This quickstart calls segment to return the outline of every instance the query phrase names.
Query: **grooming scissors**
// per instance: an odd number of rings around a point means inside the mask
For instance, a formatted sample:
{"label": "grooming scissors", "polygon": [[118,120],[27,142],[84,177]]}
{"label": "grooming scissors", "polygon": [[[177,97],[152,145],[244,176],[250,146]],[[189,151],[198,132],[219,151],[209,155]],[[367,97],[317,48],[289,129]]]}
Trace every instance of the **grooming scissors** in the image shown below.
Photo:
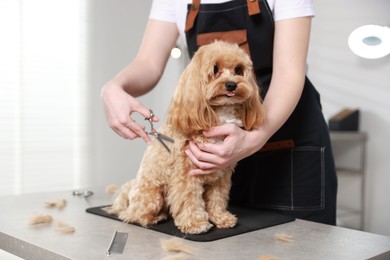
{"label": "grooming scissors", "polygon": [[149,121],[151,129],[149,133],[148,131],[147,134],[154,136],[160,143],[169,153],[171,152],[169,148],[165,142],[163,141],[171,142],[169,143],[174,143],[174,139],[165,135],[160,133],[154,129],[153,123],[153,119],[155,115],[151,109],[149,109],[150,113],[150,117],[149,118],[145,118],[145,120]]}

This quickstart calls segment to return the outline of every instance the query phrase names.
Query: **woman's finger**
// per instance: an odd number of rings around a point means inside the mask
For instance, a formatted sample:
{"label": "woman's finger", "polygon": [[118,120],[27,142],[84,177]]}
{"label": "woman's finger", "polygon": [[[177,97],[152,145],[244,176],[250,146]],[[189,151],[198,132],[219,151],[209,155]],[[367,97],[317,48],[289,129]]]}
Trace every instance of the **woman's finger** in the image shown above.
{"label": "woman's finger", "polygon": [[189,174],[192,175],[208,174],[214,172],[215,170],[213,164],[212,164],[205,162],[199,161],[190,150],[186,150],[185,152],[189,158],[194,164],[197,168],[190,171]]}
{"label": "woman's finger", "polygon": [[130,132],[128,132],[129,136],[131,140],[137,138],[135,137],[139,137],[141,138],[148,144],[152,143],[146,131],[145,130],[145,126],[142,126],[138,124],[133,120],[129,120],[125,126]]}

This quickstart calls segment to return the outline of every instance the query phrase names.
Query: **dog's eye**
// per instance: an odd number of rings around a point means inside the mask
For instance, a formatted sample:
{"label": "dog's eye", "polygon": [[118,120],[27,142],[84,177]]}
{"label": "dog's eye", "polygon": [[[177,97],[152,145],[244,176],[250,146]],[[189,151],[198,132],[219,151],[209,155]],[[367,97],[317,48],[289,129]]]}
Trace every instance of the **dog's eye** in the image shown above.
{"label": "dog's eye", "polygon": [[236,67],[235,67],[234,71],[236,75],[238,75],[242,76],[243,74],[243,70],[242,66],[238,66]]}
{"label": "dog's eye", "polygon": [[219,69],[217,65],[214,65],[213,71],[214,75],[218,73]]}

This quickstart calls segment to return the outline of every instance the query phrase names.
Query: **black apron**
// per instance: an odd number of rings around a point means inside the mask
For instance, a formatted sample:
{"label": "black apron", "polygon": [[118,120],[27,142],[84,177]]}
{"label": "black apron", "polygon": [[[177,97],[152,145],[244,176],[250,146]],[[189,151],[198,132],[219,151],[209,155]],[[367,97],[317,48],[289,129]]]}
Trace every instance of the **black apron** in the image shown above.
{"label": "black apron", "polygon": [[[306,76],[305,85],[299,103],[288,120],[270,139],[263,149],[239,162],[232,177],[233,185],[230,194],[230,203],[256,208],[273,209],[298,218],[334,225],[336,221],[336,204],[337,180],[328,129],[321,110],[320,96]],[[186,26],[186,36],[189,53],[191,58],[199,46],[209,43],[217,39],[235,42],[247,50],[252,59],[257,80],[261,89],[261,97],[265,97],[271,80],[274,30],[274,22],[272,14],[266,0],[238,0],[215,4],[200,4],[200,0],[194,0],[188,7]]]}

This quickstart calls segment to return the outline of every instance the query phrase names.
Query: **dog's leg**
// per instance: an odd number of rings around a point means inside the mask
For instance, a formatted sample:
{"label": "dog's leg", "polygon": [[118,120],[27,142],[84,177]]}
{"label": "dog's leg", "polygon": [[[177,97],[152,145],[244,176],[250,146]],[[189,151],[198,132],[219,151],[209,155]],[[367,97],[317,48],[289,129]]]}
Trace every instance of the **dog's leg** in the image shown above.
{"label": "dog's leg", "polygon": [[211,222],[215,224],[219,228],[231,228],[235,226],[237,222],[237,217],[229,212],[227,210],[229,193],[231,185],[231,176],[233,169],[225,169],[223,175],[223,177],[219,179],[214,183],[212,185],[208,185],[206,188],[204,197],[206,202],[206,209],[209,214],[209,218]]}
{"label": "dog's leg", "polygon": [[164,200],[161,188],[157,187],[152,187],[144,185],[135,185],[129,193],[128,196],[129,203],[127,209],[119,214],[119,218],[128,223],[137,223],[145,227],[149,225],[155,224],[160,221],[167,218],[167,213],[163,210],[164,206]]}
{"label": "dog's leg", "polygon": [[121,188],[116,192],[114,196],[114,200],[112,206],[105,208],[103,209],[110,214],[118,215],[121,212],[126,210],[128,206],[128,195],[132,187],[136,181],[137,180],[133,179],[121,186]]}
{"label": "dog's leg", "polygon": [[167,200],[176,226],[184,233],[193,234],[198,234],[206,232],[213,226],[208,220],[209,218],[208,214],[205,209],[205,204],[203,198],[203,194],[204,190],[202,184],[196,176],[191,176],[191,177],[181,181],[169,184]]}

